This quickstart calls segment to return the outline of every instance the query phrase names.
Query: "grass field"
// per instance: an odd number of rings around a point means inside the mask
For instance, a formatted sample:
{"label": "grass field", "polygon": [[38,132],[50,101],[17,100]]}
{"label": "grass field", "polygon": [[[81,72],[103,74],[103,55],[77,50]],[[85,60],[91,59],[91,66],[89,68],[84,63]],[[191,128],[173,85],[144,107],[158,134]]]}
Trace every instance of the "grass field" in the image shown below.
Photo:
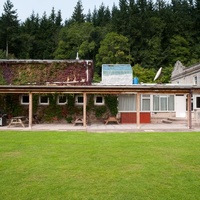
{"label": "grass field", "polygon": [[66,132],[32,132],[2,131],[0,133],[0,199],[5,200],[56,200],[60,199],[95,200],[109,200],[113,199],[122,200],[172,200],[195,200],[200,199],[200,133],[181,133],[104,133]]}

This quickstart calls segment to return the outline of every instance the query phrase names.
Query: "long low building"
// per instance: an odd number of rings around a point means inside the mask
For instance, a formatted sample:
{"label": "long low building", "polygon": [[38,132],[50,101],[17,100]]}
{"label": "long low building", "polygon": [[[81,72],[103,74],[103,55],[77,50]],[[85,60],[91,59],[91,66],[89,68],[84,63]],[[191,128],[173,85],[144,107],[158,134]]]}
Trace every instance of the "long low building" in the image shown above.
{"label": "long low building", "polygon": [[[121,123],[136,123],[139,128],[141,123],[152,123],[152,119],[161,117],[164,118],[169,116],[174,117],[180,116],[187,119],[188,128],[192,128],[192,121],[194,118],[192,108],[192,95],[200,92],[200,87],[196,85],[164,84],[132,84],[131,66],[125,64],[126,70],[122,75],[128,77],[130,84],[123,85],[119,82],[112,85],[102,83],[100,84],[92,85],[93,71],[93,62],[81,60],[68,61],[53,61],[11,60],[1,60],[0,62],[2,77],[0,80],[1,109],[14,116],[19,115],[26,109],[29,120],[29,128],[32,128],[32,119],[35,112],[41,111],[46,119],[54,119],[61,115],[68,119],[72,115],[82,115],[83,121],[83,125],[87,126],[88,118],[94,119],[94,111],[97,119],[103,119],[109,115],[116,115]],[[105,107],[105,100],[107,96],[113,96],[117,99],[117,103],[111,105],[109,112],[102,113]],[[186,105],[180,104],[179,99],[184,96]],[[108,72],[104,73],[106,82],[109,82]],[[112,74],[116,74],[113,70],[116,67],[113,65],[108,65],[112,68]],[[125,65],[117,66],[117,72],[120,77],[119,69]],[[184,109],[185,116],[181,116]],[[110,72],[107,65],[106,70]],[[36,103],[38,111],[35,109]]]}
{"label": "long low building", "polygon": [[[94,95],[96,94],[101,95],[105,95],[107,94],[112,95],[116,95],[126,97],[133,97],[131,102],[134,104],[135,110],[121,110],[120,113],[136,113],[136,123],[139,125],[141,122],[140,117],[142,112],[149,113],[150,117],[152,114],[151,110],[147,109],[143,111],[141,108],[146,107],[144,108],[149,108],[150,101],[143,101],[146,96],[153,95],[157,96],[166,97],[166,95],[173,95],[177,96],[182,95],[187,95],[187,108],[188,106],[187,112],[188,126],[190,129],[192,125],[191,100],[192,94],[195,93],[200,92],[200,87],[194,86],[189,86],[167,85],[164,84],[160,85],[143,85],[137,84],[139,85],[125,86],[58,86],[47,86],[37,85],[39,86],[33,85],[0,85],[0,94],[23,94],[23,95],[27,94],[28,96],[29,115],[29,119],[32,119],[33,113],[33,94],[51,94],[55,93],[64,94],[77,94],[83,96],[83,114],[84,126],[86,126],[87,116],[87,97],[90,95]],[[32,125],[32,120],[29,120],[29,127],[33,126]],[[174,112],[175,106],[172,112]]]}

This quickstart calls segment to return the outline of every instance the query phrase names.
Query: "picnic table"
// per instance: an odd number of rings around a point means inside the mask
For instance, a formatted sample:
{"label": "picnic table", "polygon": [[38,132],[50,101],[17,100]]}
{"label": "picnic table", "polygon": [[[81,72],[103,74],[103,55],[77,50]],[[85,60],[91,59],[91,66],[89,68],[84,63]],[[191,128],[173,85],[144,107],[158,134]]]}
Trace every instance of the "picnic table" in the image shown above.
{"label": "picnic table", "polygon": [[12,117],[10,122],[8,126],[9,128],[11,125],[15,125],[15,126],[19,124],[20,125],[25,128],[25,126],[23,122],[23,119],[27,118],[24,116],[18,116],[16,117]]}
{"label": "picnic table", "polygon": [[116,122],[118,125],[119,123],[116,117],[109,117],[106,121],[105,119],[105,124],[108,124],[110,122]]}
{"label": "picnic table", "polygon": [[74,122],[74,126],[78,124],[82,124],[83,126],[83,118],[76,118]]}

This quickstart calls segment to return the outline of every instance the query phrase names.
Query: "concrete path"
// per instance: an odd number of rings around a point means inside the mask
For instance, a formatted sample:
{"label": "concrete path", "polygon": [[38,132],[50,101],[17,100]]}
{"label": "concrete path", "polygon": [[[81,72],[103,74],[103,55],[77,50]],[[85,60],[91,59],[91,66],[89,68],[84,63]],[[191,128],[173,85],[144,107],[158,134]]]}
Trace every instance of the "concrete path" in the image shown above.
{"label": "concrete path", "polygon": [[167,124],[161,123],[159,124],[141,124],[138,128],[136,124],[106,124],[108,125],[102,124],[95,124],[89,125],[86,127],[81,126],[83,125],[77,125],[75,126],[71,124],[34,124],[31,130],[28,126],[24,128],[19,126],[14,126],[14,125],[9,127],[7,126],[0,126],[0,131],[3,130],[9,130],[30,131],[41,131],[45,130],[52,131],[77,131],[96,132],[189,132],[193,131],[198,132],[200,132],[200,125],[196,126],[196,125],[191,128],[190,130],[186,124]]}

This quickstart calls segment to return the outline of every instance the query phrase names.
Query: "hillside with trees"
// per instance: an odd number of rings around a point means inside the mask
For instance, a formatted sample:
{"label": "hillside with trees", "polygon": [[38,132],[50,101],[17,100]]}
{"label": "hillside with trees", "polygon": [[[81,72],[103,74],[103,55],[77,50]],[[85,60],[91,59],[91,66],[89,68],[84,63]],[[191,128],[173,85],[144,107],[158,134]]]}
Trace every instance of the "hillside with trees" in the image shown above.
{"label": "hillside with trees", "polygon": [[172,68],[176,61],[179,60],[186,66],[196,63],[200,61],[200,0],[173,0],[169,1],[159,0],[155,1],[149,0],[119,0],[119,5],[113,5],[111,10],[102,3],[100,7],[89,11],[85,16],[82,1],[78,0],[73,12],[71,18],[63,20],[61,11],[56,11],[53,7],[49,16],[45,13],[41,16],[34,12],[23,22],[19,19],[17,11],[11,1],[7,0],[4,4],[4,10],[0,18],[0,58],[33,59],[75,59],[78,50],[80,59],[90,59],[94,60],[96,74],[100,74],[102,63],[112,64],[119,63],[129,63],[133,66],[134,76],[138,76],[141,82],[152,82],[156,71],[163,66],[163,74],[159,81],[162,82],[168,82],[170,77]]}

